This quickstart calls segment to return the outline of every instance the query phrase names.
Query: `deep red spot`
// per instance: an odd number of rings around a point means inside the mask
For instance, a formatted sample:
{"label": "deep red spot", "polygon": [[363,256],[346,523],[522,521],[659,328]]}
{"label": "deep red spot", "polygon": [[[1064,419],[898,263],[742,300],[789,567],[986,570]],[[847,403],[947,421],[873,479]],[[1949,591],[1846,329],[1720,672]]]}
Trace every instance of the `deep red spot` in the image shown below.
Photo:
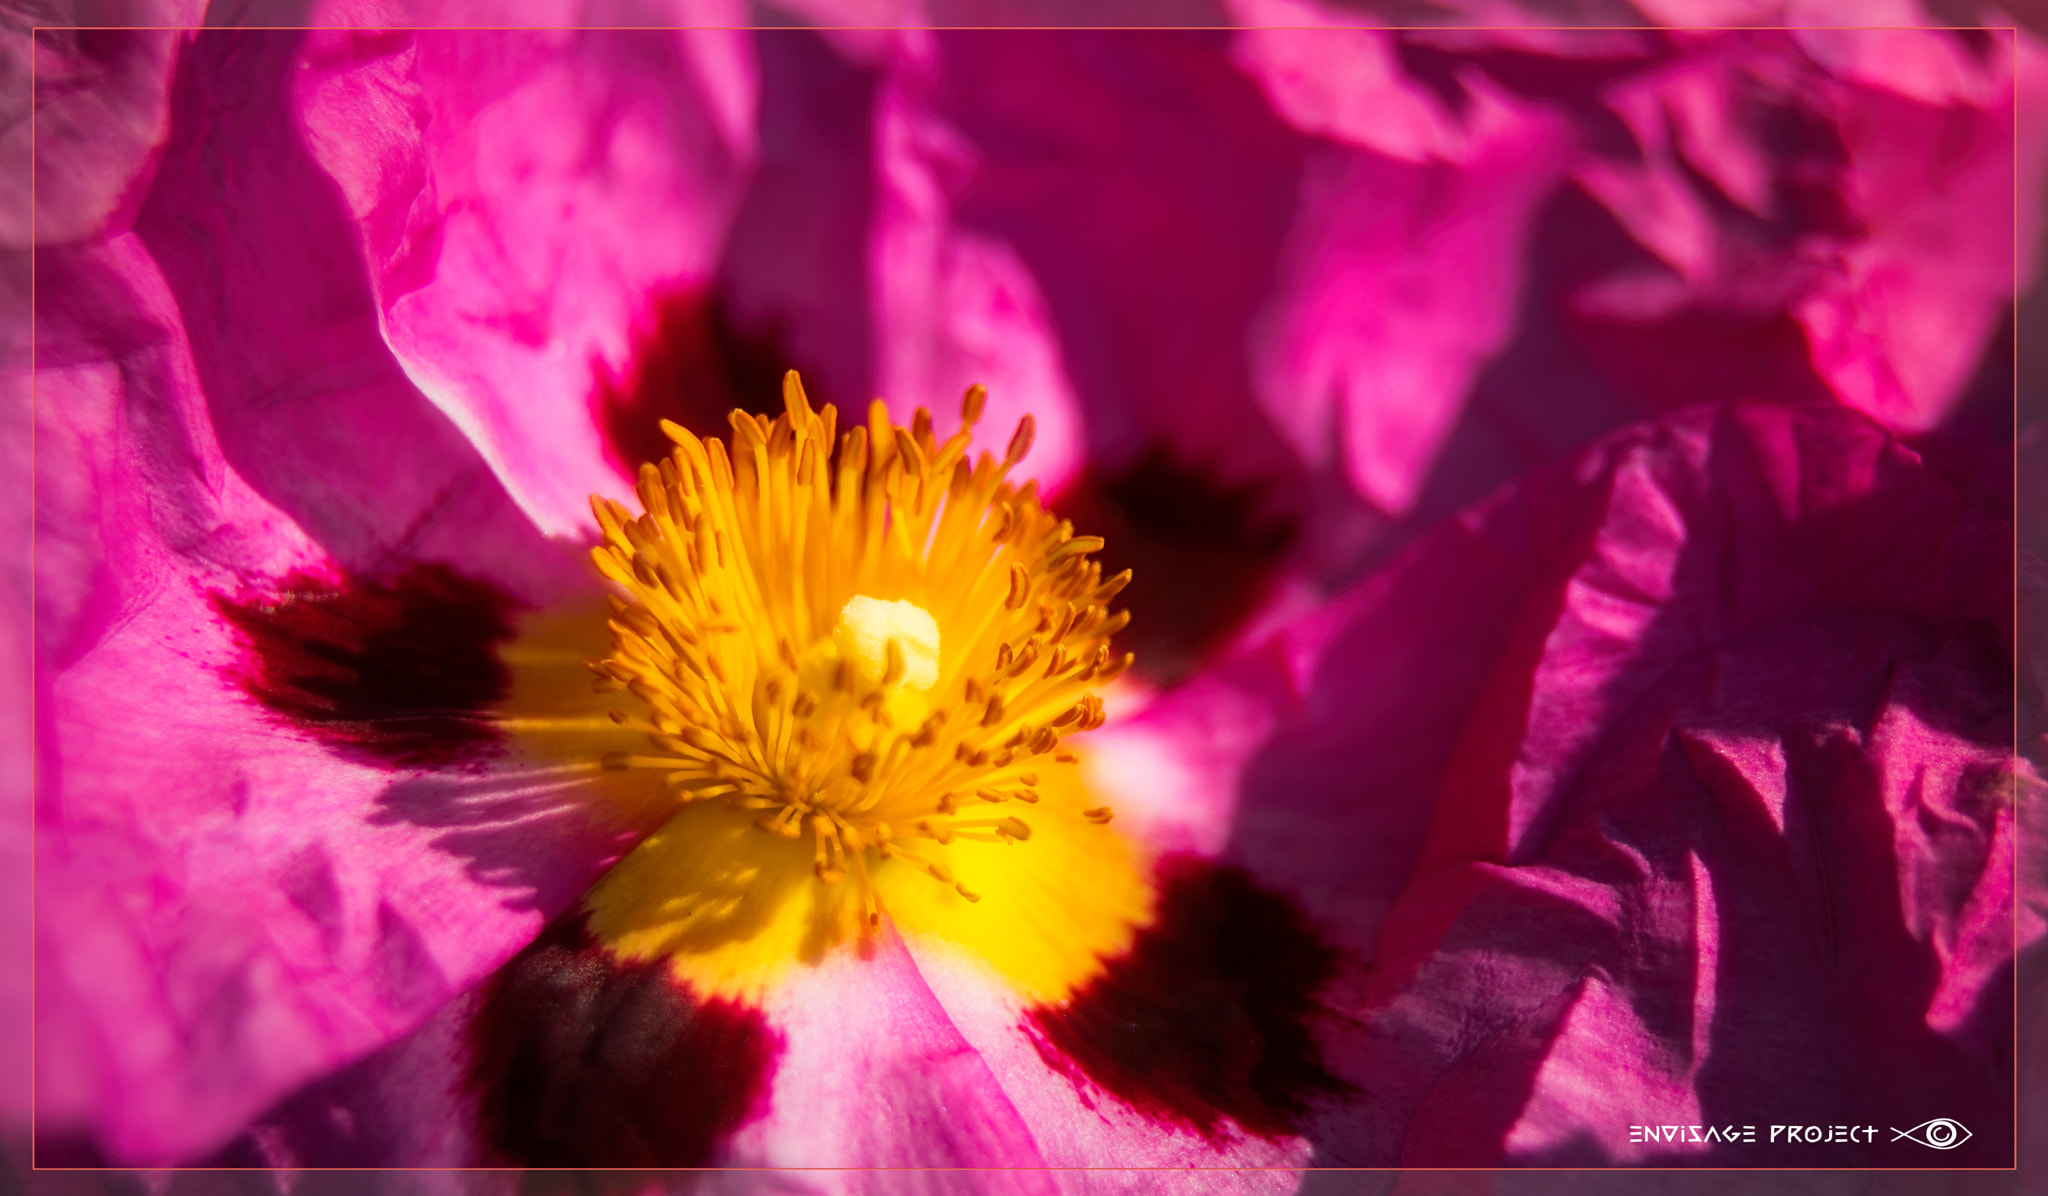
{"label": "deep red spot", "polygon": [[661,963],[622,963],[594,941],[581,915],[558,921],[487,982],[468,1031],[470,1059],[466,1085],[478,1100],[478,1125],[495,1162],[538,1167],[694,1167],[709,1164],[723,1139],[758,1113],[782,1042],[759,1011],[730,1001],[697,999]]}
{"label": "deep red spot", "polygon": [[1082,533],[1102,536],[1106,544],[1098,555],[1105,577],[1130,567],[1133,579],[1115,602],[1133,613],[1130,628],[1118,637],[1119,646],[1135,652],[1137,670],[1154,681],[1169,682],[1186,676],[1264,598],[1273,567],[1292,543],[1298,530],[1291,520],[1267,511],[1255,490],[1226,488],[1204,473],[1183,467],[1157,449],[1131,466],[1111,473],[1092,468],[1056,499],[1052,505]]}
{"label": "deep red spot", "polygon": [[1275,1139],[1297,1132],[1315,1097],[1343,1095],[1350,1088],[1324,1068],[1311,1023],[1323,1011],[1315,997],[1336,973],[1338,954],[1319,939],[1291,900],[1260,888],[1243,870],[1172,856],[1160,865],[1158,917],[1106,971],[1061,1005],[1035,1008],[1028,1015],[1028,1029],[1044,1058],[1078,1082],[1089,1081],[1158,1122],[1176,1122],[1217,1140],[1227,1118],[1249,1133]]}
{"label": "deep red spot", "polygon": [[[604,434],[607,458],[630,477],[643,462],[658,461],[674,448],[658,424],[667,418],[702,436],[729,434],[728,412],[736,408],[770,416],[782,411],[781,378],[788,368],[803,369],[784,348],[783,327],[740,328],[724,304],[708,292],[695,290],[673,292],[657,300],[645,323],[634,332],[632,361],[623,379],[600,370],[592,411]],[[817,373],[804,373],[814,407],[828,401],[817,394]]]}
{"label": "deep red spot", "polygon": [[301,571],[234,596],[213,594],[212,606],[235,629],[245,655],[226,671],[243,690],[279,716],[333,748],[389,764],[443,768],[475,760],[499,742],[499,731],[481,712],[505,694],[510,679],[494,648],[512,634],[513,600],[494,587],[465,578],[438,564],[415,564],[388,583]]}

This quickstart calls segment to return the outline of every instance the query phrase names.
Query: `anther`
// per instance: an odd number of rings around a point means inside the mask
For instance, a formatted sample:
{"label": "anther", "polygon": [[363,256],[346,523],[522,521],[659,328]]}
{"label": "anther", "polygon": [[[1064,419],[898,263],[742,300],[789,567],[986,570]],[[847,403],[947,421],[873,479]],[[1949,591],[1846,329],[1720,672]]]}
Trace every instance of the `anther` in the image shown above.
{"label": "anther", "polygon": [[1006,450],[1004,461],[1005,467],[1013,467],[1022,461],[1031,448],[1035,434],[1035,422],[1032,416],[1027,413],[1021,417]]}
{"label": "anther", "polygon": [[[783,378],[783,411],[774,419],[735,412],[730,439],[699,438],[672,422],[662,426],[675,451],[634,475],[641,513],[599,497],[590,506],[604,537],[591,560],[620,593],[610,597],[611,655],[587,663],[594,691],[628,691],[647,707],[605,710],[610,723],[642,735],[653,747],[599,755],[602,769],[650,771],[678,804],[715,799],[774,837],[814,836],[814,871],[820,884],[854,879],[864,923],[877,925],[881,912],[868,867],[894,857],[978,902],[945,861],[918,854],[923,842],[1028,843],[1034,828],[1019,818],[958,819],[962,803],[1060,804],[1035,772],[1009,773],[1013,764],[1059,748],[1062,734],[1099,726],[1107,714],[1083,684],[1129,667],[1104,641],[1125,623],[1106,603],[1130,579],[1128,570],[1105,582],[1091,554],[1102,546],[1043,509],[1034,483],[1003,478],[1033,448],[1035,420],[1021,418],[1000,463],[968,453],[987,398],[979,385],[962,394],[960,431],[939,444],[927,409],[898,427],[880,401],[839,438],[835,408],[813,410],[794,372]],[[946,662],[961,679],[941,692],[938,612],[972,657]],[[1006,580],[1000,610],[962,610],[963,591],[926,589],[965,576],[977,601]],[[815,624],[822,594],[846,601],[830,629]],[[839,590],[857,576],[889,600]],[[979,581],[974,561],[1004,569],[1007,576]],[[1098,823],[1111,815],[1105,806],[1084,814]]]}

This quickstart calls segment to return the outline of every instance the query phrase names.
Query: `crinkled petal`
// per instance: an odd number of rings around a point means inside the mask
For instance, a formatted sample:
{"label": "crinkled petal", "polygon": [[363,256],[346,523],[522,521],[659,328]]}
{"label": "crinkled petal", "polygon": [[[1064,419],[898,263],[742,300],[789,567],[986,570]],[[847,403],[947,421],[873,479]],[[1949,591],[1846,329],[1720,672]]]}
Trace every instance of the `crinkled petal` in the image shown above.
{"label": "crinkled petal", "polygon": [[711,275],[755,155],[756,66],[738,14],[691,10],[691,17],[724,29],[411,33],[333,30],[306,35],[289,95],[309,156],[338,186],[350,234],[367,259],[380,329],[411,380],[475,441],[503,484],[542,531],[556,535],[588,529],[587,495],[620,485],[592,415],[603,381],[628,364],[628,334],[664,292],[701,288]]}
{"label": "crinkled petal", "polygon": [[[1717,327],[1786,316],[1797,320],[1813,372],[1837,398],[1908,434],[1938,426],[1960,400],[2014,293],[2014,253],[2030,262],[2044,156],[2037,136],[2015,140],[2015,111],[2036,105],[2038,42],[2023,34],[1993,30],[1969,45],[1958,32],[1929,29],[1811,28],[1796,33],[1736,32],[1700,35],[1681,53],[1606,90],[1599,102],[1625,129],[1625,140],[1588,138],[1575,177],[1655,260],[1590,279],[1572,301],[1580,318],[1592,320],[1607,370],[1628,385],[1694,391],[1733,381],[1710,357]],[[2028,215],[2014,242],[2014,198]]]}
{"label": "crinkled petal", "polygon": [[[424,399],[381,338],[371,279],[341,192],[312,158],[280,100],[295,70],[296,32],[240,31],[200,34],[182,56],[172,94],[173,129],[151,190],[136,220],[136,233],[174,305],[195,375],[190,383],[216,433],[220,460],[348,569],[376,568],[399,546],[412,559],[441,560],[530,602],[550,600],[581,581],[535,532],[452,421]],[[83,344],[130,319],[134,300],[89,271],[38,293],[45,310],[62,314]]]}
{"label": "crinkled petal", "polygon": [[412,1031],[369,1054],[314,1079],[253,1119],[246,1131],[205,1161],[208,1165],[289,1168],[356,1166],[404,1166],[410,1168],[459,1168],[473,1166],[483,1156],[477,1140],[474,1106],[460,1085],[468,1057],[464,1030],[475,1009],[475,999],[467,995],[448,1001]]}
{"label": "crinkled petal", "polygon": [[[95,248],[44,253],[37,445],[39,785],[36,872],[38,1132],[62,1152],[75,1143],[119,1161],[170,1162],[215,1148],[283,1092],[406,1031],[529,937],[551,903],[565,904],[603,861],[603,834],[530,841],[532,867],[570,877],[568,890],[527,903],[440,843],[431,821],[392,816],[392,765],[332,751],[316,736],[286,730],[248,687],[248,649],[222,617],[219,597],[301,567],[330,568],[336,553],[247,481],[227,440],[331,416],[323,442],[255,441],[308,466],[285,494],[346,523],[321,526],[364,564],[389,564],[394,551],[438,552],[531,598],[584,584],[572,556],[541,541],[446,422],[398,378],[376,380],[373,358],[311,380],[329,389],[251,395],[242,407],[200,362],[209,347],[221,372],[262,369],[267,345],[242,340],[285,327],[302,351],[322,341],[279,317],[266,329],[214,328],[210,347],[187,341],[186,300],[217,311],[222,295],[177,287],[137,234]],[[459,478],[458,498],[417,510],[349,511],[340,498],[378,460],[390,419],[410,416],[431,438],[402,450],[421,464],[423,485]],[[402,512],[412,526],[377,528],[374,520]],[[549,857],[545,843],[571,844],[566,857]]]}
{"label": "crinkled petal", "polygon": [[[1476,1127],[1509,1158],[1532,1162],[1797,1160],[1797,1147],[1629,1145],[1629,1124],[1817,1123],[1954,1116],[1977,1131],[1978,1160],[2005,1157],[2004,1067],[1996,1029],[2008,1016],[2011,819],[2004,737],[2009,539],[1879,432],[1846,414],[1738,410],[1681,422],[1609,447],[1554,509],[1580,542],[1562,557],[1570,572],[1524,600],[1544,629],[1529,658],[1499,662],[1503,705],[1468,723],[1420,863],[1380,935],[1374,980],[1361,1010],[1375,1030],[1361,1063],[1416,1103],[1403,1113],[1402,1159],[1471,1161]],[[1918,1156],[1884,1142],[1841,1148],[1843,1160],[1912,1162]]]}
{"label": "crinkled petal", "polygon": [[[1173,762],[1173,779],[1234,819],[1225,853],[1298,898],[1362,963],[1326,995],[1364,1028],[1325,1027],[1341,1073],[1365,1093],[1311,1129],[1319,1162],[1451,1166],[1501,1159],[1540,1163],[1798,1161],[1784,1146],[1630,1146],[1630,1124],[1918,1122],[1950,1115],[1972,1127],[1983,1162],[2005,1158],[2010,1080],[1997,1029],[2009,1016],[2012,826],[2006,673],[2011,647],[2009,530],[1974,510],[1880,429],[1841,409],[1715,408],[1626,434],[1589,453],[1572,471],[1549,471],[1419,541],[1376,578],[1206,680],[1153,703],[1122,736]],[[1843,1149],[1843,1161],[1913,1161],[1883,1141]],[[1108,774],[1128,790],[1150,778],[1128,767]]]}

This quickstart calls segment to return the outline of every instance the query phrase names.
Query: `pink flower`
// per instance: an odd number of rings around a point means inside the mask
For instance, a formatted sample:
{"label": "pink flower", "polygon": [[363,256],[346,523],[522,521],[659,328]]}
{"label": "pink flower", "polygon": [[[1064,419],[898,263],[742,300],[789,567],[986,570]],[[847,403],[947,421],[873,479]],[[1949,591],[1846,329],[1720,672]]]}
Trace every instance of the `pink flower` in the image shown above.
{"label": "pink flower", "polygon": [[[1158,1188],[1165,1176],[1066,1168],[1239,1168],[1243,1187],[1291,1187],[1304,1166],[2004,1166],[2012,1156],[2013,921],[2036,942],[2038,893],[2015,894],[2016,821],[2037,791],[2012,739],[2014,660],[2030,752],[2038,739],[2037,553],[2023,548],[2018,626],[2003,440],[2015,214],[2038,208],[2040,146],[2010,153],[2038,51],[2024,35],[1867,32],[677,30],[383,31],[399,17],[336,6],[297,31],[37,36],[34,674],[35,838],[0,839],[35,868],[34,1130],[39,1164],[1002,1167],[1017,1186]],[[871,461],[991,512],[904,558],[969,549],[869,651],[853,614],[813,627],[771,597],[846,540],[757,557],[755,623],[690,605],[718,559],[797,516],[709,515],[720,489],[801,478],[817,403],[850,428],[879,392]],[[831,675],[875,724],[983,771],[993,811],[926,832],[939,846],[759,795],[710,746],[732,693],[803,728]],[[1012,691],[970,677],[954,709],[960,631],[1057,592],[1033,643],[1047,678],[1112,676],[1105,578],[1129,562],[1135,678],[988,744]],[[1029,415],[1036,439],[1014,474],[1104,545],[1098,573],[1029,542],[1033,503],[944,454],[975,382],[984,448]],[[586,502],[626,498],[663,417],[736,443],[639,480],[660,518]],[[683,795],[747,797],[800,838],[794,870],[745,819]],[[808,756],[865,784],[898,757],[821,738]],[[1233,9],[1245,26],[1348,24],[1317,5]],[[810,634],[719,657],[770,613]],[[1947,1154],[1894,1134],[1939,1117],[1969,1131]],[[1057,779],[1053,742],[1110,714]],[[28,1117],[27,1083],[0,1092],[0,1114]],[[936,509],[897,489],[891,519]]]}

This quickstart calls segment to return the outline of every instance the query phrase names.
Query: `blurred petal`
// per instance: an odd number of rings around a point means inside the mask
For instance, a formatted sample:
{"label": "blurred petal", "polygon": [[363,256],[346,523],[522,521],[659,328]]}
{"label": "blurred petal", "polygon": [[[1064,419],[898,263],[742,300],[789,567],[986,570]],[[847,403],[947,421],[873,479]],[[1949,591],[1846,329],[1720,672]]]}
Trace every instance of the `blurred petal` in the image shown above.
{"label": "blurred petal", "polygon": [[1522,249],[1532,215],[1564,166],[1565,131],[1560,122],[1474,77],[1460,115],[1452,116],[1425,88],[1400,76],[1385,32],[1289,29],[1241,33],[1237,54],[1291,124],[1328,140],[1311,152],[1274,295],[1254,327],[1253,364],[1260,402],[1303,461],[1321,462],[1337,451],[1352,485],[1386,512],[1402,515],[1412,506],[1483,361],[1506,343],[1520,296]]}
{"label": "blurred petal", "polygon": [[1908,434],[1939,425],[1960,399],[2014,292],[2014,236],[2014,191],[2023,211],[2038,210],[2044,154],[2036,138],[2014,142],[2018,81],[2038,50],[2030,38],[2000,30],[1973,36],[1945,30],[1812,28],[1794,34],[1736,31],[1698,35],[1677,55],[1610,88],[1601,99],[1633,144],[1591,138],[1575,176],[1656,259],[1655,265],[1612,272],[1575,297],[1579,313],[1595,321],[1611,371],[1647,393],[1657,385],[1699,398],[1743,396],[1695,393],[1723,372],[1709,357],[1727,347],[1673,339],[1687,325],[1791,314],[1806,334],[1813,370],[1841,400]]}
{"label": "blurred petal", "polygon": [[[1844,401],[1907,433],[1937,425],[1961,395],[1982,350],[2004,318],[2015,289],[2015,260],[2032,261],[2031,246],[2014,244],[2014,204],[2032,213],[2041,207],[2039,147],[2021,175],[2029,190],[2017,192],[2014,133],[2021,54],[2038,75],[2041,53],[2033,40],[2000,30],[1976,57],[1961,48],[1955,35],[1936,31],[1833,31],[1826,42],[1848,59],[1838,65],[1857,84],[1847,89],[1841,126],[1851,172],[1845,196],[1867,228],[1864,240],[1846,251],[1839,272],[1798,308],[1814,347],[1816,367]],[[1808,46],[1821,35],[1808,33],[1801,40]]]}
{"label": "blurred petal", "polygon": [[1300,163],[1299,138],[1274,116],[1254,85],[1205,39],[1185,32],[954,32],[941,33],[933,105],[948,127],[976,149],[972,170],[948,209],[956,224],[1011,246],[1043,294],[1081,412],[1092,458],[1113,466],[1129,465],[1157,442],[1179,462],[1212,469],[1226,482],[1253,477],[1291,477],[1291,454],[1252,399],[1243,329],[1255,313],[1288,225]]}
{"label": "blurred petal", "polygon": [[19,246],[80,240],[124,227],[147,188],[156,153],[169,128],[168,93],[172,63],[183,36],[173,28],[64,28],[73,23],[179,26],[196,22],[202,6],[194,1],[171,4],[64,5],[64,11],[38,15],[35,37],[7,37],[5,56],[14,60],[11,75],[25,82],[33,69],[35,95],[33,119],[10,119],[0,141],[0,159],[25,168],[7,170],[0,186],[0,243]]}
{"label": "blurred petal", "polygon": [[388,1166],[419,1168],[459,1168],[473,1165],[485,1155],[478,1142],[474,1102],[461,1088],[469,1054],[463,1031],[475,1013],[475,998],[467,995],[447,1002],[409,1034],[302,1087],[252,1121],[247,1130],[204,1162],[213,1166],[290,1168]]}
{"label": "blurred petal", "polygon": [[291,93],[309,153],[338,185],[368,262],[383,333],[412,381],[469,434],[510,493],[543,533],[559,535],[591,527],[586,496],[619,482],[588,409],[604,376],[628,360],[627,333],[662,291],[700,286],[709,278],[752,162],[756,77],[747,38],[735,29],[390,34],[334,30],[308,35]]}
{"label": "blurred petal", "polygon": [[33,894],[32,887],[34,762],[36,755],[33,543],[35,504],[32,490],[37,439],[31,400],[29,292],[33,283],[27,254],[0,253],[0,480],[0,571],[0,878],[0,980],[0,1078],[0,1139],[19,1142],[31,1120],[33,1035]]}
{"label": "blurred petal", "polygon": [[870,274],[877,328],[876,390],[887,397],[900,423],[919,405],[932,409],[938,436],[957,430],[960,396],[971,383],[987,387],[986,423],[1000,438],[1028,412],[1036,423],[1032,449],[1017,477],[1037,479],[1045,492],[1057,492],[1073,479],[1086,455],[1080,416],[1049,309],[1034,277],[1013,248],[1003,241],[960,226],[951,209],[975,167],[976,150],[932,110],[921,76],[930,72],[912,64],[888,80],[876,102],[879,196],[870,245]]}

